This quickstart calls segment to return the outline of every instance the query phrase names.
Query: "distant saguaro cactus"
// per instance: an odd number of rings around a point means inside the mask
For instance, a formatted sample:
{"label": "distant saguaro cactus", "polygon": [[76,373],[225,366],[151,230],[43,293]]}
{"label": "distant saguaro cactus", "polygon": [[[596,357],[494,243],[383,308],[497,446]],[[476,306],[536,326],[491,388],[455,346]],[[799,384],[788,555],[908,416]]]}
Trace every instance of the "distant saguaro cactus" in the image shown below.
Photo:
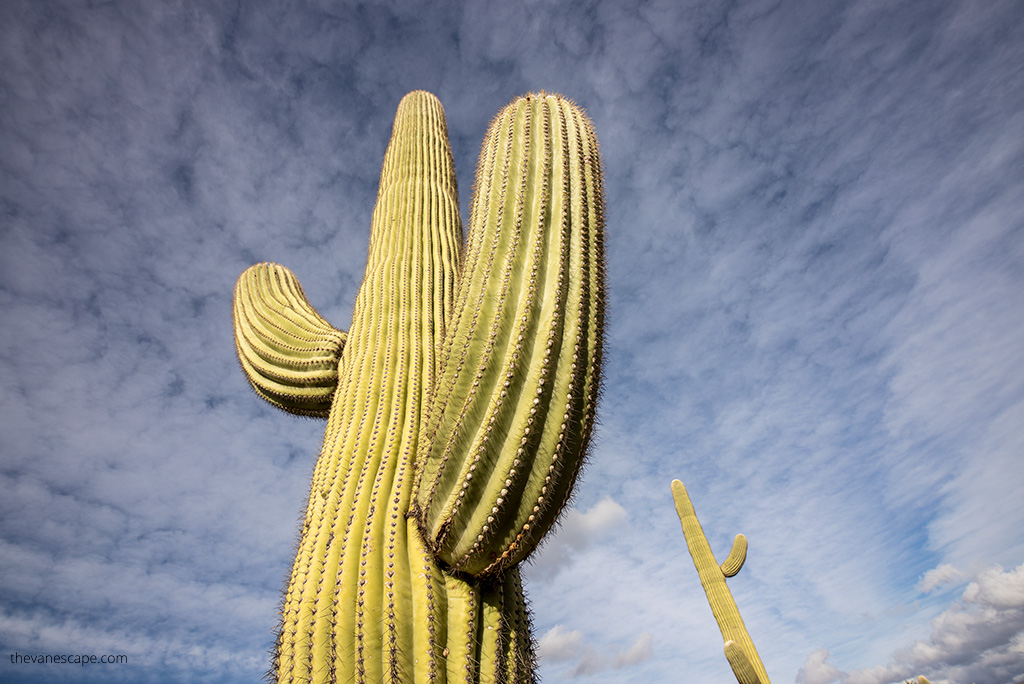
{"label": "distant saguaro cactus", "polygon": [[685,487],[681,481],[673,480],[671,487],[677,513],[681,523],[686,541],[714,615],[725,640],[724,651],[739,684],[769,684],[768,675],[760,659],[725,580],[737,574],[746,560],[747,540],[741,533],[735,537],[733,546],[726,560],[719,565],[716,560],[697,517]]}
{"label": "distant saguaro cactus", "polygon": [[518,567],[552,525],[571,493],[591,436],[600,377],[604,302],[603,195],[598,145],[590,120],[566,98],[541,93],[516,99],[494,118],[481,152],[467,243],[463,248],[455,177],[443,110],[436,97],[418,90],[402,98],[383,165],[365,275],[347,334],[332,327],[309,304],[295,276],[281,265],[259,264],[242,273],[235,290],[234,320],[238,356],[256,392],[288,412],[328,418],[324,443],[315,468],[301,538],[281,609],[281,623],[271,675],[281,682],[533,682],[533,645]]}

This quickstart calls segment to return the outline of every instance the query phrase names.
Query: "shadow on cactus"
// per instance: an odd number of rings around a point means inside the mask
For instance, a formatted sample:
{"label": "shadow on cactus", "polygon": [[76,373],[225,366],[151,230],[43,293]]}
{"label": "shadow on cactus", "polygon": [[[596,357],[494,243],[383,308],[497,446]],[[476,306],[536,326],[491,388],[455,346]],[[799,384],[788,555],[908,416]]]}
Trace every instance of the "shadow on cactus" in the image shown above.
{"label": "shadow on cactus", "polygon": [[283,266],[264,263],[249,268],[239,277],[233,302],[236,342],[240,363],[257,394],[290,413],[327,418],[324,442],[314,473],[299,544],[282,605],[280,629],[270,678],[282,682],[531,682],[535,680],[530,621],[517,569],[554,523],[570,495],[591,437],[600,378],[604,300],[602,177],[597,140],[588,117],[572,103],[557,95],[527,95],[509,104],[492,122],[480,155],[467,241],[463,245],[455,176],[443,110],[435,96],[417,90],[401,100],[382,169],[365,274],[348,333],[333,328],[310,306],[296,277]]}

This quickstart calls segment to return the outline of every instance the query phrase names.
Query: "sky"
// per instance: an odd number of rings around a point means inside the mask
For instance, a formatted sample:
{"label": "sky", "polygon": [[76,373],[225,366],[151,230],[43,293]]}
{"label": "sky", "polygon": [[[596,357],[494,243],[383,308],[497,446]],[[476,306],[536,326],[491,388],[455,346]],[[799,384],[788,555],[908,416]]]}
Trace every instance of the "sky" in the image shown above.
{"label": "sky", "polygon": [[[397,103],[411,89],[433,91],[445,106],[464,210],[470,202],[477,153],[490,119],[514,97],[532,91],[560,92],[587,109],[601,143],[605,173],[609,303],[604,386],[595,445],[562,526],[524,568],[544,683],[678,682],[716,684],[733,679],[674,510],[669,482],[681,478],[720,561],[738,532],[749,537],[748,563],[728,585],[775,684],[890,684],[924,674],[933,684],[1013,684],[1024,679],[1024,94],[1024,5],[1018,0],[710,0],[462,2],[130,2],[5,0],[0,7],[0,680],[6,682],[257,682],[268,667],[280,590],[288,570],[324,423],[282,414],[252,393],[235,359],[230,300],[236,277],[253,262],[275,261],[297,273],[312,304],[338,328],[347,329],[363,271],[380,167]],[[12,656],[48,654],[127,655],[128,664],[36,665]]]}

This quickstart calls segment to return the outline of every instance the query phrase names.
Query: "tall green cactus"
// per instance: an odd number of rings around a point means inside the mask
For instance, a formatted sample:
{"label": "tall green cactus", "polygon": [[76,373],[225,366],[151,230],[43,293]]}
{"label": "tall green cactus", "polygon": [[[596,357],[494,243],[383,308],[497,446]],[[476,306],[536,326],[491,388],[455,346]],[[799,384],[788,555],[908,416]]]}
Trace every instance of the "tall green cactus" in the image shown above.
{"label": "tall green cactus", "polygon": [[272,675],[280,682],[534,682],[533,646],[518,567],[552,525],[569,496],[590,440],[600,376],[604,293],[602,180],[597,141],[588,118],[570,102],[556,95],[527,95],[511,103],[493,120],[480,156],[468,238],[463,248],[455,176],[442,106],[434,96],[417,90],[400,102],[382,171],[366,270],[348,334],[332,328],[309,304],[296,278],[285,267],[261,263],[244,272],[236,285],[234,315],[238,356],[254,389],[272,404],[292,413],[328,418],[324,444],[316,465],[300,541],[283,604]]}
{"label": "tall green cactus", "polygon": [[740,684],[770,684],[766,670],[747,631],[731,593],[726,584],[726,578],[734,576],[739,572],[746,559],[747,539],[741,534],[736,536],[733,546],[726,560],[720,564],[716,561],[696,514],[686,489],[680,480],[672,480],[671,487],[677,513],[680,520],[689,551],[694,561],[700,580],[725,641],[724,652]]}

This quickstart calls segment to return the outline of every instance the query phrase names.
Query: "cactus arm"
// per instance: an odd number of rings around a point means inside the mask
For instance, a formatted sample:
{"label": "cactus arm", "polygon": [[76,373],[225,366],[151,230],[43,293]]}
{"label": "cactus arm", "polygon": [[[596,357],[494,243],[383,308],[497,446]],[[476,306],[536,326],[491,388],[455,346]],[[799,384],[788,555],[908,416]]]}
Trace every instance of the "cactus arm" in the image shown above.
{"label": "cactus arm", "polygon": [[759,678],[757,671],[750,661],[743,649],[734,641],[730,640],[725,642],[724,651],[726,657],[738,681],[738,684],[765,684],[765,682]]}
{"label": "cactus arm", "polygon": [[234,295],[233,310],[236,350],[245,374],[256,392],[270,403],[290,413],[320,417],[327,417],[338,378],[337,368],[347,334],[330,326],[309,303],[296,277],[287,268],[275,264],[263,263],[250,267],[238,279]]}
{"label": "cactus arm", "polygon": [[[729,557],[725,563],[719,565],[716,561],[696,514],[686,489],[680,480],[672,480],[671,487],[677,513],[680,520],[689,551],[695,564],[700,580],[726,644],[726,654],[740,684],[747,684],[752,681],[769,684],[768,675],[759,657],[726,582],[726,570],[738,572],[746,556],[746,539],[740,535],[736,539]],[[750,680],[748,669],[753,669],[757,679]],[[742,652],[742,660],[736,654],[736,648]]]}
{"label": "cactus arm", "polygon": [[745,562],[748,544],[745,536],[739,533],[734,539],[732,548],[727,558],[720,566],[721,571],[726,578],[735,576],[740,570]]}
{"label": "cactus arm", "polygon": [[603,246],[603,194],[597,140],[587,116],[566,99],[543,94],[518,98],[495,118],[481,153],[465,263],[427,426],[413,508],[430,548],[452,569],[475,576],[496,574],[527,557],[552,525],[570,495],[592,432],[599,381],[604,301]]}

